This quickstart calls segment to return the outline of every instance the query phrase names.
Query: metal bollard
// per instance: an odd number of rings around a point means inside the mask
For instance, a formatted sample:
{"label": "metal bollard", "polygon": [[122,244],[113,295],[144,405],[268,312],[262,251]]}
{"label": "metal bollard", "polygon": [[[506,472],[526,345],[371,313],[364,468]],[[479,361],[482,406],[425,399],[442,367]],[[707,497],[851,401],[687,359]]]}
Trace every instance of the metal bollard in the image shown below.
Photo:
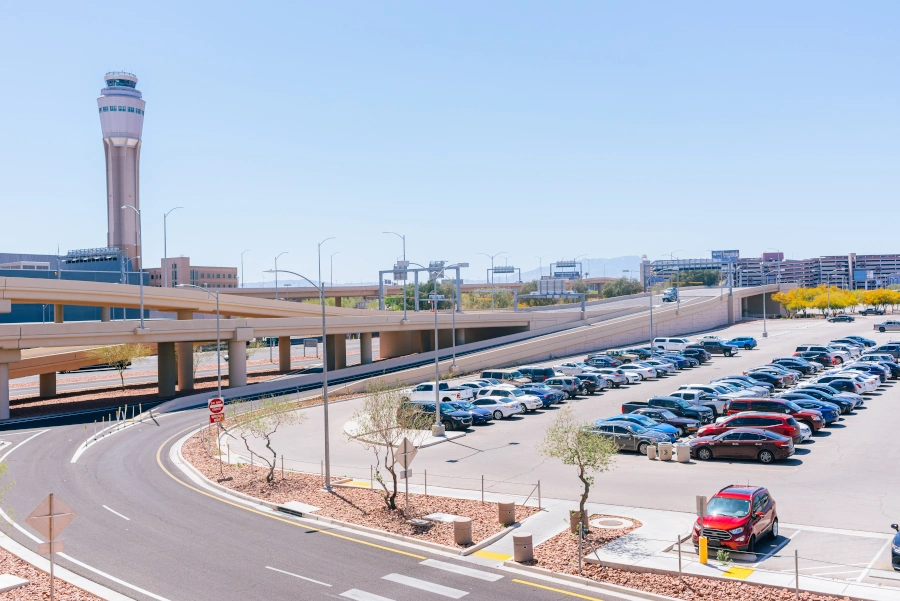
{"label": "metal bollard", "polygon": [[454,521],[454,541],[456,545],[469,545],[473,543],[472,532],[472,522],[471,518],[465,517],[457,517]]}
{"label": "metal bollard", "polygon": [[498,520],[501,525],[508,526],[514,524],[516,520],[515,515],[515,502],[502,502],[498,504]]}
{"label": "metal bollard", "polygon": [[527,532],[519,532],[517,533],[513,533],[514,557],[514,561],[521,562],[532,561],[534,557],[533,550],[532,534]]}

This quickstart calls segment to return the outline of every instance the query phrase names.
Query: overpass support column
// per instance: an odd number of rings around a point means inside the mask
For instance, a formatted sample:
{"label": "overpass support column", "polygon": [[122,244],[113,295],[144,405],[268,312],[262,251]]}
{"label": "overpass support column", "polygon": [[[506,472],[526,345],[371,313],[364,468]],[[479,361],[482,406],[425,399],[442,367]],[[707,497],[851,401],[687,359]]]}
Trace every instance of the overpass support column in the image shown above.
{"label": "overpass support column", "polygon": [[101,322],[111,322],[111,307],[101,307],[101,316],[100,318]]}
{"label": "overpass support column", "polygon": [[247,382],[247,345],[245,341],[228,341],[228,351],[229,387],[232,388],[239,386],[245,386]]}
{"label": "overpass support column", "polygon": [[10,415],[9,390],[9,363],[17,362],[21,360],[21,350],[0,350],[0,420],[4,420],[9,419]]}
{"label": "overpass support column", "polygon": [[[177,345],[177,374],[178,390],[182,392],[194,390],[193,347],[193,342],[179,342]],[[193,312],[183,310],[177,312],[177,320],[193,320]]]}
{"label": "overpass support column", "polygon": [[346,334],[337,334],[335,335],[328,335],[327,340],[327,359],[328,371],[346,368]]}
{"label": "overpass support column", "polygon": [[53,315],[54,313],[54,323],[64,323],[64,305],[60,304],[54,304]]}
{"label": "overpass support column", "polygon": [[359,335],[360,347],[360,364],[371,364],[373,355],[372,350],[372,333],[362,333]]}
{"label": "overpass support column", "polygon": [[338,296],[337,296],[335,297],[334,298],[334,306],[340,308],[342,305],[342,297]]}
{"label": "overpass support column", "polygon": [[455,345],[462,345],[466,344],[466,330],[463,328],[457,328],[455,335]]}
{"label": "overpass support column", "polygon": [[279,364],[279,372],[287,372],[291,371],[291,340],[289,336],[283,336],[278,338]]}
{"label": "overpass support column", "polygon": [[169,398],[175,396],[176,388],[176,363],[175,342],[158,343],[158,398]]}
{"label": "overpass support column", "polygon": [[56,396],[57,392],[57,375],[55,371],[51,373],[41,374],[39,376],[39,393],[41,398],[51,398]]}

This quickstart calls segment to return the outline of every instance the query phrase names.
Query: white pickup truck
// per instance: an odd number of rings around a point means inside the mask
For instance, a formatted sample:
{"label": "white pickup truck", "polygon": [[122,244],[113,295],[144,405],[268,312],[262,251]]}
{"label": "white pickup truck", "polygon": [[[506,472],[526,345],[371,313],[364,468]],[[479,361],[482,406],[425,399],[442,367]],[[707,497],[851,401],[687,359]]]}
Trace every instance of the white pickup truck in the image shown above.
{"label": "white pickup truck", "polygon": [[683,387],[668,395],[680,398],[698,407],[707,407],[713,410],[714,417],[718,417],[725,414],[726,402],[732,399],[714,396],[707,392],[702,390]]}
{"label": "white pickup truck", "polygon": [[[469,401],[474,398],[475,392],[473,389],[461,386],[451,385],[445,382],[439,382],[440,402]],[[435,397],[434,382],[426,382],[407,390],[403,394],[403,400],[408,401],[426,401],[435,402]]]}

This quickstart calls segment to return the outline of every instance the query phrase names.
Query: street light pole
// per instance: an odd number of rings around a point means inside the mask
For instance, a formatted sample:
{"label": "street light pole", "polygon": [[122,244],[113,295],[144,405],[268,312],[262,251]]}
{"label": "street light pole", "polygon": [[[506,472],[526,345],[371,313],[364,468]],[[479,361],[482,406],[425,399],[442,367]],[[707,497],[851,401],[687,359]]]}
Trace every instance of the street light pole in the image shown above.
{"label": "street light pole", "polygon": [[290,251],[285,251],[275,256],[275,271],[274,269],[275,277],[275,300],[278,300],[278,273],[279,271],[277,265],[278,258],[284,254],[286,254]]}
{"label": "street light pole", "polygon": [[[140,259],[139,277],[140,297],[140,329],[145,329],[144,322],[144,302],[143,279],[142,257],[135,257]],[[137,246],[142,249],[142,234],[141,236],[142,227],[141,210],[132,205],[125,205],[120,208],[123,209],[130,208],[136,212],[138,217],[138,233]]]}
{"label": "street light pole", "polygon": [[489,257],[491,260],[491,310],[494,311],[495,306],[494,279],[494,258],[507,253],[507,251],[502,251],[502,252],[491,255],[480,252],[475,254],[483,255]]}
{"label": "street light pole", "polygon": [[334,287],[333,274],[333,259],[334,255],[339,254],[340,250],[330,254],[330,279],[329,281],[332,288]]}
{"label": "street light pole", "polygon": [[244,286],[244,264],[243,257],[246,252],[249,252],[249,249],[248,249],[241,252],[241,288],[245,287]]}
{"label": "street light pole", "polygon": [[[445,436],[445,428],[441,422],[440,403],[440,391],[439,387],[440,381],[439,354],[438,305],[437,282],[438,277],[449,269],[456,269],[457,279],[459,279],[459,268],[469,265],[465,263],[459,263],[452,265],[446,265],[439,270],[434,272],[434,291],[431,296],[432,296],[434,315],[434,329],[435,375],[434,387],[435,393],[435,422],[432,428],[432,436]],[[453,365],[455,368],[455,301],[454,299],[451,315],[453,331]]]}
{"label": "street light pole", "polygon": [[[407,320],[407,290],[406,292],[407,284],[407,271],[404,270],[404,276],[403,283],[404,281],[403,292],[403,308],[404,314],[403,318],[404,324]],[[393,234],[401,238],[402,242],[403,250],[403,260],[405,265],[406,263],[405,240],[405,236],[395,232],[381,232],[387,234]]]}
{"label": "street light pole", "polygon": [[216,304],[217,347],[217,395],[220,399],[222,395],[221,388],[221,343],[220,320],[219,297],[219,290],[211,291],[204,287],[193,285],[179,284],[175,287],[188,287],[198,289],[215,296]]}
{"label": "street light pole", "polygon": [[542,259],[547,257],[549,255],[545,255],[541,256],[534,256],[539,259],[539,278],[537,279],[541,280],[542,278]]}
{"label": "street light pole", "polygon": [[170,213],[178,209],[182,209],[183,207],[179,206],[169,210],[169,211],[164,214],[164,247],[163,270],[163,287],[168,288],[168,276],[167,271],[168,267],[167,262],[167,218]]}
{"label": "street light pole", "polygon": [[[313,286],[319,289],[322,314],[322,330],[323,352],[324,357],[323,364],[323,398],[324,430],[324,445],[325,459],[324,463],[325,481],[325,491],[332,492],[330,472],[330,449],[328,407],[328,368],[327,345],[327,335],[324,296],[324,287],[320,281],[318,286],[305,276],[295,272],[285,270],[281,270],[282,272],[292,274],[305,280]],[[318,244],[321,246],[322,242]]]}
{"label": "street light pole", "polygon": [[761,262],[760,265],[761,274],[763,278],[763,290],[762,294],[763,302],[763,323],[764,327],[762,337],[765,338],[768,336],[767,331],[766,308],[766,290],[768,282],[767,274],[764,269],[763,262]]}

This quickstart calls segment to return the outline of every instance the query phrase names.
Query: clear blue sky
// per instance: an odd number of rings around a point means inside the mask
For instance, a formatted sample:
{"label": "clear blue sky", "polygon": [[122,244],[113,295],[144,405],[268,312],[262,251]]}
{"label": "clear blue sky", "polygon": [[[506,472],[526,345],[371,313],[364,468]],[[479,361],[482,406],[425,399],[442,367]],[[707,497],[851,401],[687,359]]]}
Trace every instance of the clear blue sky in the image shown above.
{"label": "clear blue sky", "polygon": [[162,254],[162,213],[177,204],[186,207],[170,216],[169,254],[190,256],[195,264],[236,264],[245,248],[247,281],[259,281],[277,253],[287,250],[279,265],[315,277],[317,240],[332,235],[336,281],[372,281],[400,255],[400,241],[382,230],[406,232],[408,257],[419,263],[438,258],[472,263],[468,278],[483,274],[487,259],[475,253],[508,251],[511,263],[528,269],[566,256],[608,257],[645,254],[655,259],[678,248],[681,257],[708,256],[709,249],[736,248],[751,256],[773,246],[796,258],[822,254],[900,252],[895,234],[900,164],[900,81],[898,73],[900,5],[896,2],[452,2],[232,3],[168,2],[5,3],[0,27],[0,132],[0,251],[43,252],[106,245],[104,162],[96,100],[108,69],[136,72],[147,104],[141,178],[145,255],[155,265]]}

